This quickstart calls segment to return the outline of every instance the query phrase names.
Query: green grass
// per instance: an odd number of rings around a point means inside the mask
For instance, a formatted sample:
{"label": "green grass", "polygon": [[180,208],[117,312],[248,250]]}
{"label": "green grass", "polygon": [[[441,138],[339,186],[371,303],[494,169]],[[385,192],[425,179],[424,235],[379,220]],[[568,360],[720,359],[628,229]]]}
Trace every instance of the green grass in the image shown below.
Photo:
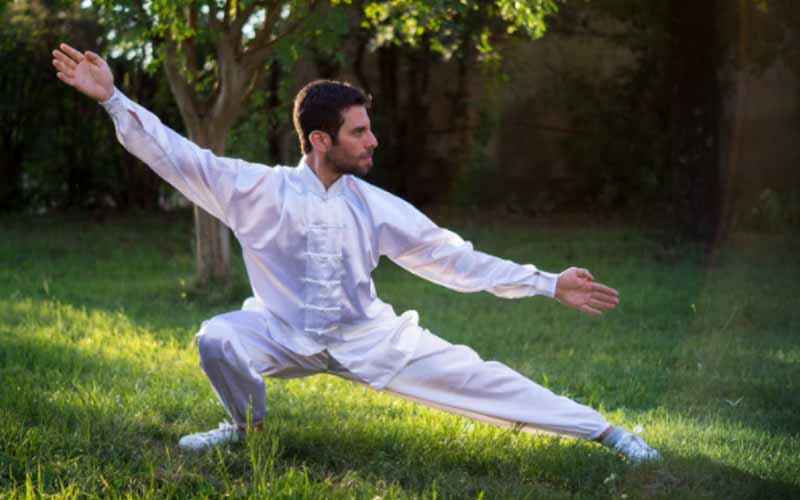
{"label": "green grass", "polygon": [[621,290],[622,306],[600,319],[580,315],[544,298],[508,302],[486,294],[463,295],[426,283],[385,262],[375,274],[378,291],[397,310],[418,309],[423,326],[455,343],[468,343],[487,359],[498,359],[553,390],[600,409],[614,423],[643,427],[643,436],[665,454],[664,463],[632,468],[598,445],[569,439],[519,434],[428,409],[326,375],[286,381],[267,380],[269,413],[266,432],[249,437],[247,443],[200,454],[183,453],[176,445],[180,435],[215,426],[225,415],[199,369],[193,335],[205,318],[238,307],[249,290],[238,260],[236,284],[227,290],[198,291],[192,288],[191,225],[185,214],[118,218],[92,223],[78,216],[1,218],[0,230],[0,498],[47,496],[70,498],[169,497],[338,498],[800,498],[800,321],[797,235],[738,234],[721,247],[713,266],[705,266],[696,246],[662,247],[657,234],[630,227],[556,228],[534,223],[491,228],[476,221],[455,221],[454,228],[482,250],[557,271],[573,263],[591,268],[597,278]]}

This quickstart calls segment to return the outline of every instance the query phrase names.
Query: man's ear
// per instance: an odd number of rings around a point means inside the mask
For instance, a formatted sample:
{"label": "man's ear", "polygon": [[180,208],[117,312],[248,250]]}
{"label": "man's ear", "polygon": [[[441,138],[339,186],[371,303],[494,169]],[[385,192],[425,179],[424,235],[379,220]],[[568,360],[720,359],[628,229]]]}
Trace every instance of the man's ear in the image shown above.
{"label": "man's ear", "polygon": [[317,130],[313,130],[309,135],[309,139],[313,147],[317,150],[323,152],[327,152],[331,145],[331,139],[329,135],[325,132]]}

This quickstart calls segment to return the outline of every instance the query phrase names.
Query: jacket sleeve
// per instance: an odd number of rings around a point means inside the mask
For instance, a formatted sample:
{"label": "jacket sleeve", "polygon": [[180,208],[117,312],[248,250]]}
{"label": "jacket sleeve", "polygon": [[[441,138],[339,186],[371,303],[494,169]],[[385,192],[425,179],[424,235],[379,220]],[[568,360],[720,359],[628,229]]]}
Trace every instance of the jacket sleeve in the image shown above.
{"label": "jacket sleeve", "polygon": [[203,149],[166,126],[151,112],[131,100],[116,88],[112,97],[101,103],[113,120],[119,142],[132,154],[152,168],[156,173],[190,200],[233,229],[234,223],[228,207],[237,190],[248,190],[254,183],[258,184],[273,169],[259,165],[250,164],[245,161],[217,156],[208,149]]}
{"label": "jacket sleeve", "polygon": [[503,298],[518,298],[536,295],[554,297],[558,274],[540,271],[532,264],[522,265],[474,250],[473,246],[453,232],[439,227],[414,207],[400,199],[393,197],[386,208],[388,215],[381,220],[378,229],[378,243],[381,254],[385,255],[400,266],[417,275],[437,284],[462,292],[486,291]]}

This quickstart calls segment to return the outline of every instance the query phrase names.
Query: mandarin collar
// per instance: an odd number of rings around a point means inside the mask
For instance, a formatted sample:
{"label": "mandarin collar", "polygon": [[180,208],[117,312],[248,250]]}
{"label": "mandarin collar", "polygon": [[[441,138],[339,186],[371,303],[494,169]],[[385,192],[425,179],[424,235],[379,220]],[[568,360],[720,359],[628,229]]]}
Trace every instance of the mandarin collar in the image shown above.
{"label": "mandarin collar", "polygon": [[348,174],[342,175],[326,190],[322,182],[311,167],[307,163],[304,156],[299,162],[298,166],[303,184],[305,184],[309,191],[321,198],[326,199],[341,194],[342,190],[343,180]]}

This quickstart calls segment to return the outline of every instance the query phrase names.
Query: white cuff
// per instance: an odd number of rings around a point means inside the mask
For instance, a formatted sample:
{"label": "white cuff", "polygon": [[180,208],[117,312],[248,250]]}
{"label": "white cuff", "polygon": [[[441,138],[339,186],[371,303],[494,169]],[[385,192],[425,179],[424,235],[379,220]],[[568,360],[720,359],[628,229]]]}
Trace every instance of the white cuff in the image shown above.
{"label": "white cuff", "polygon": [[113,92],[111,96],[107,100],[98,102],[100,105],[105,108],[108,112],[112,111],[114,103],[117,101],[122,99],[123,94],[114,86]]}
{"label": "white cuff", "polygon": [[557,282],[559,274],[547,272],[537,270],[535,274],[535,280],[534,288],[536,291],[535,293],[539,295],[544,295],[551,298],[555,297]]}

